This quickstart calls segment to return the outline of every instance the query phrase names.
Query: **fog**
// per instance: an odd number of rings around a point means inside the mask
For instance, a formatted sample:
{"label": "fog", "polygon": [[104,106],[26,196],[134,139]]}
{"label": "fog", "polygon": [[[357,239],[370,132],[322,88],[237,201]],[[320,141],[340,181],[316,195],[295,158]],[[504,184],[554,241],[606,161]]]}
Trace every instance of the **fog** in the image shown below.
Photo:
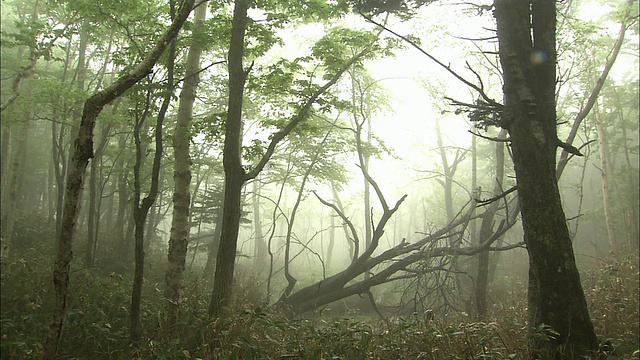
{"label": "fog", "polygon": [[[223,308],[278,309],[292,316],[380,316],[384,322],[426,314],[448,319],[480,319],[525,302],[530,260],[524,241],[510,129],[504,124],[506,98],[493,5],[474,6],[464,2],[433,1],[404,18],[401,12],[364,14],[340,9],[334,1],[322,5],[340,15],[307,9],[308,3],[252,6],[234,59],[232,29],[234,4],[210,2],[204,21],[190,17],[173,44],[133,84],[109,94],[111,100],[100,105],[93,124],[87,125],[88,103],[140,69],[173,20],[168,14],[168,3],[131,4],[129,9],[106,3],[91,11],[69,5],[3,1],[2,84],[2,265],[49,261],[72,271],[126,280],[139,287],[137,311],[150,290],[158,292],[160,313],[196,300],[199,311],[211,315]],[[638,137],[638,69],[637,4],[630,3],[629,22],[620,24],[623,5],[586,0],[558,3],[556,104],[558,184],[571,244],[579,270],[583,273],[638,250]],[[213,295],[208,313],[204,308],[200,291]],[[239,210],[231,189],[241,184]],[[78,160],[89,147],[88,165]],[[126,309],[134,324],[141,314]],[[617,42],[621,45],[615,63],[611,62]],[[198,290],[185,296],[187,285]]]}

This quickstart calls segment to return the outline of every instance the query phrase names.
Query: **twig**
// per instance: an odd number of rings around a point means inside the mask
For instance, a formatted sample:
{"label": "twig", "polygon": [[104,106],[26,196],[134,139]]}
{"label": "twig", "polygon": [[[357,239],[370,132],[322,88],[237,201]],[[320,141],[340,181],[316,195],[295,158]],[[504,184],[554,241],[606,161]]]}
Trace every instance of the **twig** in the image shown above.
{"label": "twig", "polygon": [[517,185],[516,185],[502,193],[492,198],[483,200],[476,199],[477,203],[477,207],[484,206],[496,201],[517,190]]}

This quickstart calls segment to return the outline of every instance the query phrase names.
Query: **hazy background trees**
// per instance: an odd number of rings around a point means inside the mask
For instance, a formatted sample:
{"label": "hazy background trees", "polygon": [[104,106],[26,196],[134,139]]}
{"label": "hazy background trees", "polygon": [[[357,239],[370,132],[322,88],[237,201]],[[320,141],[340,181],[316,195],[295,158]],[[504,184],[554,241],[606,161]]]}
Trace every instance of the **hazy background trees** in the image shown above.
{"label": "hazy background trees", "polygon": [[[107,104],[96,120],[92,152],[82,191],[72,251],[78,255],[71,268],[133,277],[135,253],[143,269],[166,269],[172,228],[177,232],[175,205],[183,211],[178,255],[171,263],[188,279],[200,275],[207,285],[212,315],[233,300],[233,278],[256,277],[256,304],[284,304],[288,310],[327,310],[379,308],[385,314],[444,313],[490,314],[504,283],[528,276],[520,222],[510,219],[517,205],[513,193],[484,206],[483,202],[515,186],[511,147],[506,142],[501,166],[499,125],[485,98],[455,76],[474,84],[489,98],[502,104],[502,70],[496,54],[495,19],[488,8],[425,1],[410,14],[407,9],[349,7],[349,3],[273,2],[265,3],[208,1],[208,16],[199,28],[192,16],[175,40],[175,54],[168,50],[139,83]],[[154,1],[137,4],[13,0],[2,4],[2,110],[1,137],[2,257],[30,249],[52,255],[62,232],[66,179],[73,166],[72,156],[85,101],[94,93],[106,89],[144,59],[171,22],[171,1]],[[558,60],[556,95],[558,138],[580,149],[582,158],[557,150],[560,171],[559,188],[578,266],[596,263],[611,254],[638,250],[638,80],[637,1],[606,2],[582,0],[558,4]],[[190,164],[187,204],[175,203],[174,156],[180,156],[180,102],[193,102],[188,146],[180,164]],[[223,166],[231,100],[242,100],[237,112],[234,170],[244,175],[232,190]],[[247,7],[246,33],[239,59],[230,55],[233,9],[238,3]],[[179,322],[185,284],[167,277],[170,323]],[[234,191],[234,234],[224,234],[224,194]],[[322,302],[306,289],[329,285]],[[202,48],[199,64],[187,61],[191,48]],[[404,40],[367,21],[353,8],[400,35]],[[193,99],[180,99],[190,85],[198,87]],[[145,290],[141,291],[142,329],[145,322]],[[134,216],[146,197],[148,214]],[[210,292],[216,266],[220,267],[216,290]],[[242,81],[243,87],[233,94],[230,81]],[[443,63],[440,67],[406,40]],[[155,144],[161,144],[162,156],[154,162]],[[229,80],[233,64],[241,79]]]}

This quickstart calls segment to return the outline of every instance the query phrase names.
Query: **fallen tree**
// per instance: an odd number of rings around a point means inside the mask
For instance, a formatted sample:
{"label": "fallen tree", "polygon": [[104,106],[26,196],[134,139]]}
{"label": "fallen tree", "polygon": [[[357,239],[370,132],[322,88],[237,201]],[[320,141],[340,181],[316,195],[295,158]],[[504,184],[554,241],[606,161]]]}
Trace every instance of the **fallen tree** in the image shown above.
{"label": "fallen tree", "polygon": [[[375,191],[383,210],[382,215],[376,224],[371,224],[373,231],[371,245],[344,270],[292,293],[288,296],[282,296],[274,305],[292,314],[297,314],[309,311],[353,295],[369,294],[371,288],[383,284],[406,279],[424,274],[425,270],[419,273],[410,268],[415,263],[434,258],[448,256],[472,256],[484,251],[501,251],[523,246],[522,242],[497,248],[491,246],[513,226],[519,213],[519,206],[515,196],[508,200],[504,199],[505,218],[485,243],[474,246],[460,246],[470,219],[483,217],[483,214],[473,214],[479,200],[471,199],[448,225],[425,236],[416,242],[410,244],[404,240],[397,245],[375,256],[372,255],[377,249],[385,227],[407,196],[400,198],[393,207],[389,206],[377,183],[361,168],[363,175]],[[335,211],[347,225],[353,237],[358,238],[355,226],[337,206],[323,199],[314,192],[318,200]],[[442,241],[449,239],[453,241]]]}

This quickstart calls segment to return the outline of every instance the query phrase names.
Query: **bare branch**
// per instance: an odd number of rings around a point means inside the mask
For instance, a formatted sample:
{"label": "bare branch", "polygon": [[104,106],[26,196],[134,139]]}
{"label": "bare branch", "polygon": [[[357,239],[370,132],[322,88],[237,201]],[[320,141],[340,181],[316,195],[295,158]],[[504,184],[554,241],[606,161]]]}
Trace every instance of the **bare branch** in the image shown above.
{"label": "bare branch", "polygon": [[341,217],[344,222],[349,228],[353,237],[354,241],[356,245],[355,247],[353,260],[355,261],[358,257],[358,249],[359,239],[357,233],[353,224],[348,218],[336,205],[329,202],[323,199],[314,191],[312,192],[320,202],[326,206],[331,208]]}
{"label": "bare branch", "polygon": [[506,138],[502,139],[495,137],[484,136],[484,135],[468,130],[468,132],[474,135],[484,139],[496,142],[502,142],[507,143],[511,141],[510,138]]}
{"label": "bare branch", "polygon": [[492,203],[505,197],[509,194],[517,190],[517,185],[512,187],[504,192],[496,196],[489,199],[482,200],[476,199],[477,203],[478,203],[478,207],[487,205]]}
{"label": "bare branch", "polygon": [[333,75],[331,79],[313,93],[307,100],[297,114],[280,130],[271,136],[271,141],[265,153],[254,168],[245,175],[244,180],[246,181],[255,178],[262,170],[273,154],[277,145],[283,139],[302,121],[306,119],[310,112],[313,105],[322,94],[323,94],[341,78],[342,74],[354,64],[361,59],[371,50],[365,49],[360,52],[349,60],[344,66]]}
{"label": "bare branch", "polygon": [[452,70],[450,66],[446,65],[440,61],[423,49],[416,43],[405,36],[399,34],[390,29],[384,25],[377,22],[368,16],[362,15],[365,19],[373,24],[378,26],[387,31],[406,42],[429,58],[441,67],[447,71],[457,79],[478,92],[483,99],[488,103],[494,106],[502,106],[500,104],[491,98],[485,93],[483,89],[469,81],[464,78],[456,72]]}

